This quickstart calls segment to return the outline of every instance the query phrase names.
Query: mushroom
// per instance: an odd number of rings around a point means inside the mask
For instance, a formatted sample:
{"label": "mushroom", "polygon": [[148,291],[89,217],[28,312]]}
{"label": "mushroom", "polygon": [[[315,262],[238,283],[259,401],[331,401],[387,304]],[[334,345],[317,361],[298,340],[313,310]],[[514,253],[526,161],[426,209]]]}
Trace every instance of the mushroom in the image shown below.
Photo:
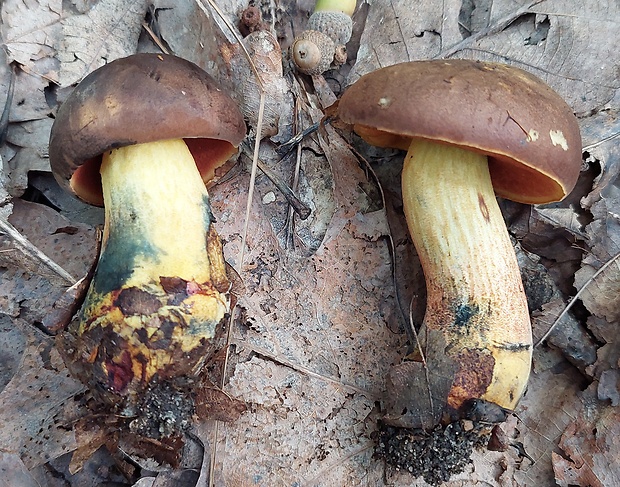
{"label": "mushroom", "polygon": [[[404,63],[383,68],[363,76],[344,93],[338,105],[339,118],[371,145],[408,150],[402,173],[403,205],[408,227],[423,268],[427,290],[427,306],[419,338],[426,355],[425,364],[433,394],[429,413],[437,423],[444,417],[459,417],[479,401],[494,404],[506,410],[513,410],[525,390],[530,371],[532,344],[530,318],[516,257],[495,195],[531,205],[561,200],[574,188],[581,166],[581,137],[573,111],[553,90],[536,77],[520,69],[500,64],[463,60],[437,60]],[[390,423],[401,427],[424,427],[410,393],[392,390]],[[421,362],[421,354],[413,354],[408,358]],[[409,378],[401,378],[400,384],[414,384]]]}
{"label": "mushroom", "polygon": [[61,187],[88,203],[106,207],[101,255],[78,320],[72,324],[67,364],[71,372],[127,415],[139,414],[141,396],[161,383],[190,382],[218,349],[229,307],[229,283],[226,275],[221,243],[215,230],[206,183],[213,178],[216,168],[230,158],[246,134],[243,118],[237,106],[208,74],[191,62],[170,55],[138,54],[109,63],[86,76],[59,109],[51,133],[49,151],[52,172]]}

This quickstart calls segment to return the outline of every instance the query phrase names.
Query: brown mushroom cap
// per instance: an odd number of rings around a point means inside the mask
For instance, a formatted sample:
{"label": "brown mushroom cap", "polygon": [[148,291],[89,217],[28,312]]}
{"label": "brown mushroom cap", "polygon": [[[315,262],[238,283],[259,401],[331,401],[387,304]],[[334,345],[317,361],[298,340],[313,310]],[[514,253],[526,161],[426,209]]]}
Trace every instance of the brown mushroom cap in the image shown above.
{"label": "brown mushroom cap", "polygon": [[380,146],[407,149],[412,138],[422,138],[456,146],[486,154],[495,191],[499,196],[530,204],[561,200],[573,189],[580,171],[582,148],[578,123],[571,109],[558,94],[536,77],[520,69],[500,64],[456,59],[409,62],[386,67],[363,76],[344,93],[338,105],[338,115],[343,122],[354,125],[354,130],[370,143]]}
{"label": "brown mushroom cap", "polygon": [[114,148],[162,140],[184,138],[206,183],[212,178],[215,170],[233,155],[245,135],[245,126],[242,114],[236,104],[207,73],[191,62],[171,55],[151,54],[137,54],[108,63],[86,76],[59,109],[50,136],[49,155],[52,172],[62,188],[91,204],[102,205],[103,201],[99,171],[102,154]]}

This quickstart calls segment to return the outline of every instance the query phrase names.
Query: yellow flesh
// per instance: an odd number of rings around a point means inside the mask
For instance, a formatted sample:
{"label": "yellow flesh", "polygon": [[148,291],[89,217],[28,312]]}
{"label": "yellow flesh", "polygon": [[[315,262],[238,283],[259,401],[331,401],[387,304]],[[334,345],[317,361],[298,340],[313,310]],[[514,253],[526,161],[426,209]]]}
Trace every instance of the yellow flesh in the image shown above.
{"label": "yellow flesh", "polygon": [[[524,391],[529,376],[532,338],[528,309],[515,254],[493,191],[486,157],[457,148],[414,139],[405,160],[402,178],[404,207],[409,229],[424,270],[427,287],[427,307],[421,339],[439,336],[446,340],[445,353],[459,366],[447,403],[458,410],[464,400],[474,398],[463,384],[480,378],[480,363],[474,357],[487,357],[492,364],[492,379],[476,397],[512,410]],[[433,363],[428,363],[429,369],[433,371]]]}
{"label": "yellow flesh", "polygon": [[115,225],[131,221],[133,230],[140,233],[151,245],[160,250],[155,254],[143,254],[136,262],[128,286],[136,285],[161,276],[173,276],[200,282],[210,281],[210,264],[205,258],[205,234],[204,201],[209,197],[191,154],[183,140],[177,139],[130,146],[116,149],[104,155],[101,171],[106,217],[105,237],[116,230]]}

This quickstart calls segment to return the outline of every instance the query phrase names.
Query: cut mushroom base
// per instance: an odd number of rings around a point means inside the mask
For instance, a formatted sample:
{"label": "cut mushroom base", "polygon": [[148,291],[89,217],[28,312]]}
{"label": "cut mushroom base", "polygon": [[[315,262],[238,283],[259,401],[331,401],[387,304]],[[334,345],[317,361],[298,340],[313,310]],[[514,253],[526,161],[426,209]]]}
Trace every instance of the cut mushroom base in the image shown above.
{"label": "cut mushroom base", "polygon": [[486,156],[458,148],[421,140],[413,140],[405,160],[402,177],[404,209],[408,225],[424,271],[427,289],[427,308],[422,328],[419,333],[424,349],[433,339],[447,344],[445,354],[426,357],[426,366],[435,372],[455,370],[446,403],[451,410],[458,411],[471,398],[487,400],[509,410],[513,410],[526,387],[529,375],[532,349],[530,320],[519,269],[511,242],[493,190]]}
{"label": "cut mushroom base", "polygon": [[104,154],[101,171],[105,209],[105,225],[101,256],[81,314],[73,345],[80,360],[73,367],[84,381],[112,402],[120,403],[128,414],[134,414],[142,394],[154,379],[161,380],[196,375],[204,364],[216,351],[229,308],[228,285],[219,240],[211,224],[212,218],[207,191],[190,152],[182,139],[131,145]]}

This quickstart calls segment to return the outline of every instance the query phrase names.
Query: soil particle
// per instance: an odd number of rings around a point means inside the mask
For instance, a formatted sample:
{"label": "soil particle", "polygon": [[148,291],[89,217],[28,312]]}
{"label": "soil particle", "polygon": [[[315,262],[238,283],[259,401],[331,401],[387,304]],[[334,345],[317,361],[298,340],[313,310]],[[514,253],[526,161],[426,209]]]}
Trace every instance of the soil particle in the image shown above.
{"label": "soil particle", "polygon": [[430,432],[380,425],[377,455],[383,459],[397,470],[403,470],[410,473],[415,477],[423,477],[426,482],[432,485],[437,486],[449,480],[451,476],[462,472],[469,463],[473,448],[485,446],[488,442],[488,425],[468,422],[467,426],[462,419],[444,426],[438,426]]}

